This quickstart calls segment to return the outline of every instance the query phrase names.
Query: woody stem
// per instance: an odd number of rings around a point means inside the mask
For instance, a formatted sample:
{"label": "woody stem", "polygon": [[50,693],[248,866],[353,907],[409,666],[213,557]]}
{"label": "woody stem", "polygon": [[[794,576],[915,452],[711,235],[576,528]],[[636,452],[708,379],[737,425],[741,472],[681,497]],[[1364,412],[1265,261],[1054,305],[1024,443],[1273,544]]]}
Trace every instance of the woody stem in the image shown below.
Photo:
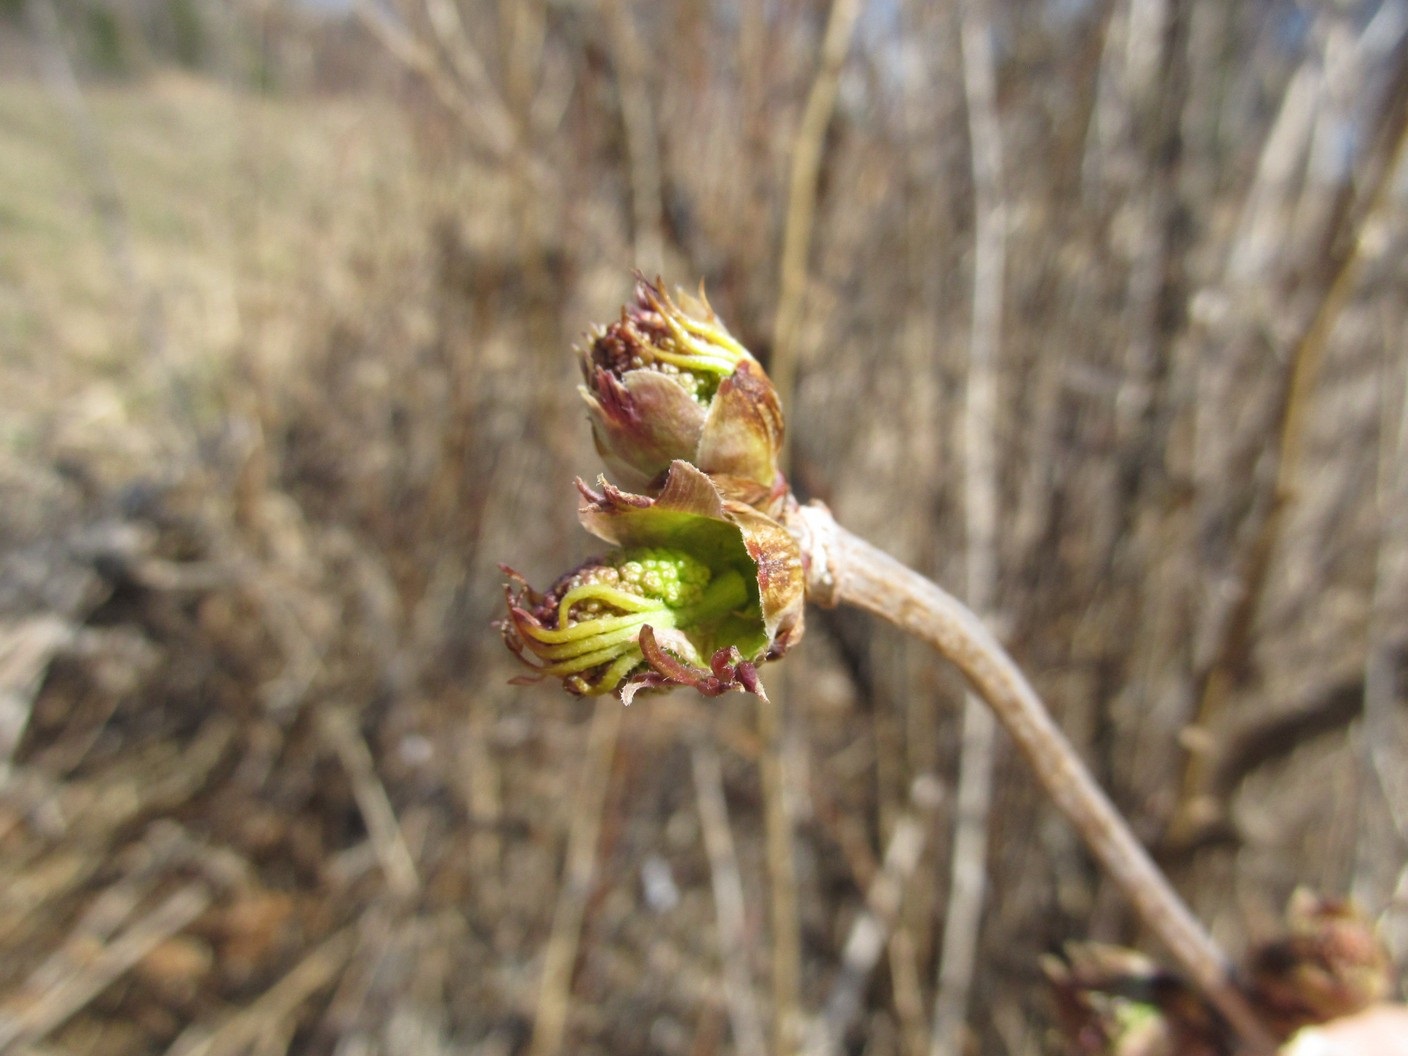
{"label": "woody stem", "polygon": [[1248,1053],[1271,1053],[1275,1042],[1236,985],[1229,962],[1147,853],[1054,721],[1023,672],[973,611],[932,582],[838,525],[825,507],[815,504],[795,510],[788,525],[801,545],[808,574],[808,599],[828,607],[845,602],[872,613],[924,641],[956,665],[993,711],[1036,774],[1044,789],[1145,923],[1238,1034]]}

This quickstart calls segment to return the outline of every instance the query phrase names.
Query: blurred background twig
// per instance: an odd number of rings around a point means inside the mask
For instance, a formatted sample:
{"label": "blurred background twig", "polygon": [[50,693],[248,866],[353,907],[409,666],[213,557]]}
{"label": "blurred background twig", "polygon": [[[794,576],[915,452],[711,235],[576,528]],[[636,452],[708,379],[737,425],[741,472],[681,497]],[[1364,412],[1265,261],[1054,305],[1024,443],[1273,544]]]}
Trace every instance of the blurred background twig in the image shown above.
{"label": "blurred background twig", "polygon": [[[996,616],[998,499],[997,459],[998,379],[1004,297],[1007,212],[1004,197],[1001,132],[996,109],[996,78],[992,50],[990,12],[977,0],[964,0],[958,14],[974,191],[974,232],[972,316],[963,416],[965,586],[968,604],[987,619]],[[937,974],[930,1056],[961,1054],[984,907],[996,729],[993,713],[980,698],[965,694],[952,856],[952,872]]]}

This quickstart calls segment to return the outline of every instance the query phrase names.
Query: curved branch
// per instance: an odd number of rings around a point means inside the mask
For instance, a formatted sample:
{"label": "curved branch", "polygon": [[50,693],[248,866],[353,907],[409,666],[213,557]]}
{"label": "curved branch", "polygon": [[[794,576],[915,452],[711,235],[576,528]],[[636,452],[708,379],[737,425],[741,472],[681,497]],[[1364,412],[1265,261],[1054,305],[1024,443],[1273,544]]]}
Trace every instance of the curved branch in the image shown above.
{"label": "curved branch", "polygon": [[1235,984],[1227,960],[1149,856],[1052,719],[1028,680],[990,631],[973,612],[944,590],[837,524],[825,507],[813,505],[797,509],[790,520],[808,563],[808,598],[826,606],[844,602],[863,609],[924,641],[956,665],[991,708],[1031,766],[1048,795],[1079,834],[1091,853],[1132,904],[1141,918],[1234,1029],[1250,1052],[1270,1053],[1276,1044]]}

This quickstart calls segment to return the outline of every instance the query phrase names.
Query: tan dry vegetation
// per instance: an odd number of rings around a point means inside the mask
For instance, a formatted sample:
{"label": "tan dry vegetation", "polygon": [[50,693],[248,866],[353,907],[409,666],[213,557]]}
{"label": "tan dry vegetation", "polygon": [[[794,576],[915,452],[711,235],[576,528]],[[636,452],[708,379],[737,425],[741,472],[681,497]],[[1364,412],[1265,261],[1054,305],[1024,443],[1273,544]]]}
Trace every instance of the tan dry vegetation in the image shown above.
{"label": "tan dry vegetation", "polygon": [[[756,1031],[788,995],[770,979],[776,863],[768,863],[765,781],[769,747],[744,696],[642,700],[623,716],[536,686],[521,689],[489,622],[501,604],[499,560],[542,583],[590,550],[573,521],[572,475],[597,472],[573,389],[570,343],[628,294],[630,266],[692,286],[699,276],[731,328],[769,359],[792,132],[806,103],[826,5],[787,4],[777,18],[716,23],[707,4],[621,5],[641,47],[632,58],[611,5],[462,4],[483,80],[439,50],[449,90],[371,47],[367,90],[265,92],[211,71],[82,84],[121,202],[115,229],[94,206],[96,178],[73,114],[34,76],[0,81],[0,1052],[333,1054],[552,1051],[541,1025],[561,1013],[566,1051],[673,1054],[773,1050]],[[1362,188],[1376,148],[1366,136],[1354,183],[1255,182],[1299,64],[1311,67],[1353,28],[1328,8],[1299,49],[1269,44],[1253,5],[1194,4],[1166,38],[1153,85],[1139,85],[1129,12],[1141,3],[1028,25],[1001,3],[982,5],[1004,32],[996,103],[1005,150],[1006,308],[999,351],[995,620],[1056,714],[1221,942],[1234,951],[1268,932],[1292,887],[1355,892],[1404,964],[1405,240],[1402,194],[1371,204],[1339,192]],[[828,126],[790,406],[796,482],[842,521],[944,583],[964,581],[962,429],[975,224],[960,56],[945,12],[901,4],[905,33],[923,46],[871,43],[851,50]],[[848,1032],[849,1052],[925,1052],[951,862],[952,812],[911,793],[938,783],[952,805],[961,686],[929,655],[896,633],[844,612],[818,614],[771,685],[785,704],[788,796],[796,817],[799,1007],[813,1015],[839,986],[842,949],[898,831],[926,837]],[[973,1051],[1050,1052],[1037,957],[1070,937],[1135,942],[1140,936],[1032,781],[1001,748],[975,981]],[[1362,246],[1315,371],[1298,471],[1246,640],[1223,658],[1231,690],[1198,716],[1275,473],[1289,367],[1348,239]],[[744,900],[730,944],[720,954],[721,880],[736,870]],[[657,183],[631,159],[643,126],[656,129]],[[433,41],[429,4],[408,3],[406,27]],[[1365,719],[1365,671],[1389,686]],[[545,964],[566,957],[561,990],[541,988]],[[295,19],[265,27],[315,51]],[[1370,65],[1365,100],[1394,77]]]}

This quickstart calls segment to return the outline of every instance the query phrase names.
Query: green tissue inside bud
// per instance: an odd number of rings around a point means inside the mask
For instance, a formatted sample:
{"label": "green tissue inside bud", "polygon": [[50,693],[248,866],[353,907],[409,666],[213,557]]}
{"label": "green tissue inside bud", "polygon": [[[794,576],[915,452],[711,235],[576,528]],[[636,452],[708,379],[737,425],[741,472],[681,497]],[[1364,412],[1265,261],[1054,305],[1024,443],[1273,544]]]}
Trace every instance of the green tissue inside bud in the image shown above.
{"label": "green tissue inside bud", "polygon": [[1130,1001],[1120,1001],[1114,1007],[1114,1017],[1117,1028],[1116,1041],[1132,1036],[1145,1029],[1150,1022],[1163,1018],[1156,1006]]}
{"label": "green tissue inside bud", "polygon": [[746,354],[740,355],[727,348],[716,345],[708,341],[701,341],[676,330],[676,340],[653,350],[656,368],[668,373],[672,367],[680,373],[678,380],[688,388],[688,379],[692,379],[698,387],[694,394],[703,402],[712,397],[721,381],[732,374]]}
{"label": "green tissue inside bud", "polygon": [[[716,393],[724,375],[712,373],[696,373],[689,369],[682,369],[673,362],[666,361],[666,354],[661,356],[660,362],[652,364],[650,368],[669,377],[687,392],[699,404],[707,406]],[[677,361],[685,357],[671,357]]]}
{"label": "green tissue inside bud", "polygon": [[650,611],[659,608],[651,602],[658,602],[675,609],[691,605],[698,601],[712,577],[708,565],[686,554],[658,548],[635,548],[616,552],[606,557],[601,564],[582,569],[571,579],[559,605],[558,626],[563,628],[607,614],[610,609],[628,612]]}
{"label": "green tissue inside bud", "polygon": [[659,599],[676,608],[698,602],[711,577],[710,569],[704,563],[684,553],[657,548],[639,548],[618,552],[612,560],[623,585],[627,589],[646,597]]}
{"label": "green tissue inside bud", "polygon": [[720,326],[698,319],[678,310],[667,308],[659,314],[668,331],[668,337],[656,343],[651,352],[654,368],[665,373],[676,373],[676,380],[701,403],[706,404],[713,398],[722,380],[732,374],[742,360],[752,358],[748,351]]}
{"label": "green tissue inside bud", "polygon": [[[698,644],[701,654],[712,649],[712,640],[719,625],[752,601],[745,579],[736,569],[727,569],[714,576],[707,565],[683,552],[657,548],[636,548],[619,551],[571,576],[559,602],[557,627],[524,629],[533,640],[529,648],[543,663],[543,673],[569,679],[579,693],[609,693],[644,660],[637,643],[641,627],[648,624],[658,630],[678,629]],[[700,657],[680,657],[687,662],[698,663]]]}

